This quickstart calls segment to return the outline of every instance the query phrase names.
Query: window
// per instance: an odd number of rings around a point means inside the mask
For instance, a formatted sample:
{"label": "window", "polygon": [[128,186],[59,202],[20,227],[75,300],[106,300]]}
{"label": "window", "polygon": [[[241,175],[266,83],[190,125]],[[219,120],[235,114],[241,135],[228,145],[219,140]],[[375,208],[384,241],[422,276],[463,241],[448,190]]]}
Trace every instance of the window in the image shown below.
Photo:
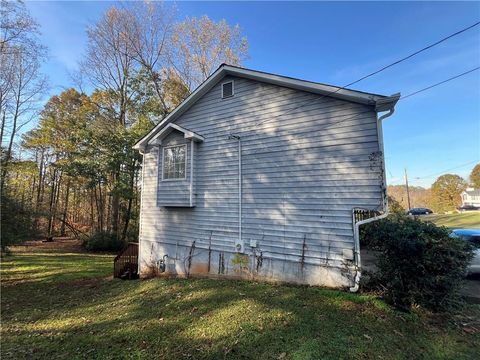
{"label": "window", "polygon": [[233,81],[229,81],[222,84],[222,98],[224,99],[230,97],[232,97],[234,94],[234,86]]}
{"label": "window", "polygon": [[186,145],[180,145],[178,146],[171,146],[163,148],[163,180],[182,179],[186,179]]}

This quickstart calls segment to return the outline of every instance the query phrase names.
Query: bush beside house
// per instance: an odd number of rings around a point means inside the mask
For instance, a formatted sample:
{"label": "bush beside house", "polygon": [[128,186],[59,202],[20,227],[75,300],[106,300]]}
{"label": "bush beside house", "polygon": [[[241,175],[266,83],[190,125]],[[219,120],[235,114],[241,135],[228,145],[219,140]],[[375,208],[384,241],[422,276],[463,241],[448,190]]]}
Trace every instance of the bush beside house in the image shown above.
{"label": "bush beside house", "polygon": [[87,237],[83,240],[82,245],[86,250],[93,251],[120,251],[126,246],[126,242],[119,239],[115,233],[106,231],[98,232],[92,235]]}
{"label": "bush beside house", "polygon": [[461,302],[459,291],[462,285],[467,267],[473,256],[473,251],[470,245],[461,239],[450,238],[448,230],[443,227],[438,227],[431,223],[427,223],[401,215],[395,214],[385,219],[365,225],[361,231],[361,236],[364,247],[378,252],[377,265],[377,271],[370,276],[370,285],[375,284],[384,291],[386,301],[398,307],[406,309],[416,304],[435,311],[445,311],[458,306]]}

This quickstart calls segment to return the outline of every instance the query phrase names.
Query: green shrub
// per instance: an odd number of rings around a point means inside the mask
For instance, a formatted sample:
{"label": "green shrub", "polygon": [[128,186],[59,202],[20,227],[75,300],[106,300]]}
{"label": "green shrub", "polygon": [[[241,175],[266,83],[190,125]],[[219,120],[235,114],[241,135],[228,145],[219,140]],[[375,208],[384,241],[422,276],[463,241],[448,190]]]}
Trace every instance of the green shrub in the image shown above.
{"label": "green shrub", "polygon": [[1,218],[0,222],[1,236],[1,254],[8,254],[8,247],[14,245],[23,241],[38,237],[38,233],[35,222],[35,215],[33,210],[29,206],[18,201],[4,193],[1,195],[0,202],[1,206],[0,208]]}
{"label": "green shrub", "polygon": [[119,251],[123,249],[126,245],[126,243],[118,238],[116,234],[105,231],[101,231],[103,232],[98,232],[88,237],[83,240],[82,245],[86,250],[93,251]]}
{"label": "green shrub", "polygon": [[378,251],[377,271],[373,276],[374,281],[384,289],[386,300],[397,307],[410,308],[414,303],[435,311],[445,311],[458,306],[461,302],[459,291],[462,285],[467,267],[473,256],[473,252],[471,246],[463,240],[449,237],[449,231],[445,228],[400,215],[395,215],[385,219],[365,225],[361,231],[362,241],[368,248]]}

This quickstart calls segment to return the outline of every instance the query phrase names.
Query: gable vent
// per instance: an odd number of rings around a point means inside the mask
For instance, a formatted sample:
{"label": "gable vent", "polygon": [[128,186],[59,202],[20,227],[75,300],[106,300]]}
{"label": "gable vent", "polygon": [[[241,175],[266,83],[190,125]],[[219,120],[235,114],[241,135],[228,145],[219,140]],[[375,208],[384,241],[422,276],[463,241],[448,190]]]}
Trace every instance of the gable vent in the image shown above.
{"label": "gable vent", "polygon": [[234,85],[233,81],[229,81],[222,84],[222,98],[224,99],[230,97],[232,97],[234,94]]}

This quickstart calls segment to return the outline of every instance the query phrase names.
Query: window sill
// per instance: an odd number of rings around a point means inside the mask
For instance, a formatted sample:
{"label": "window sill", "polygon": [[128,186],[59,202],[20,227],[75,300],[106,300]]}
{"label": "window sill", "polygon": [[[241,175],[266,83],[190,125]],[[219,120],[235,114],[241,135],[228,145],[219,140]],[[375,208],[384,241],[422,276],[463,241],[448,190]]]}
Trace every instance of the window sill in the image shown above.
{"label": "window sill", "polygon": [[161,179],[161,182],[178,182],[187,181],[187,178],[178,178],[173,179]]}

